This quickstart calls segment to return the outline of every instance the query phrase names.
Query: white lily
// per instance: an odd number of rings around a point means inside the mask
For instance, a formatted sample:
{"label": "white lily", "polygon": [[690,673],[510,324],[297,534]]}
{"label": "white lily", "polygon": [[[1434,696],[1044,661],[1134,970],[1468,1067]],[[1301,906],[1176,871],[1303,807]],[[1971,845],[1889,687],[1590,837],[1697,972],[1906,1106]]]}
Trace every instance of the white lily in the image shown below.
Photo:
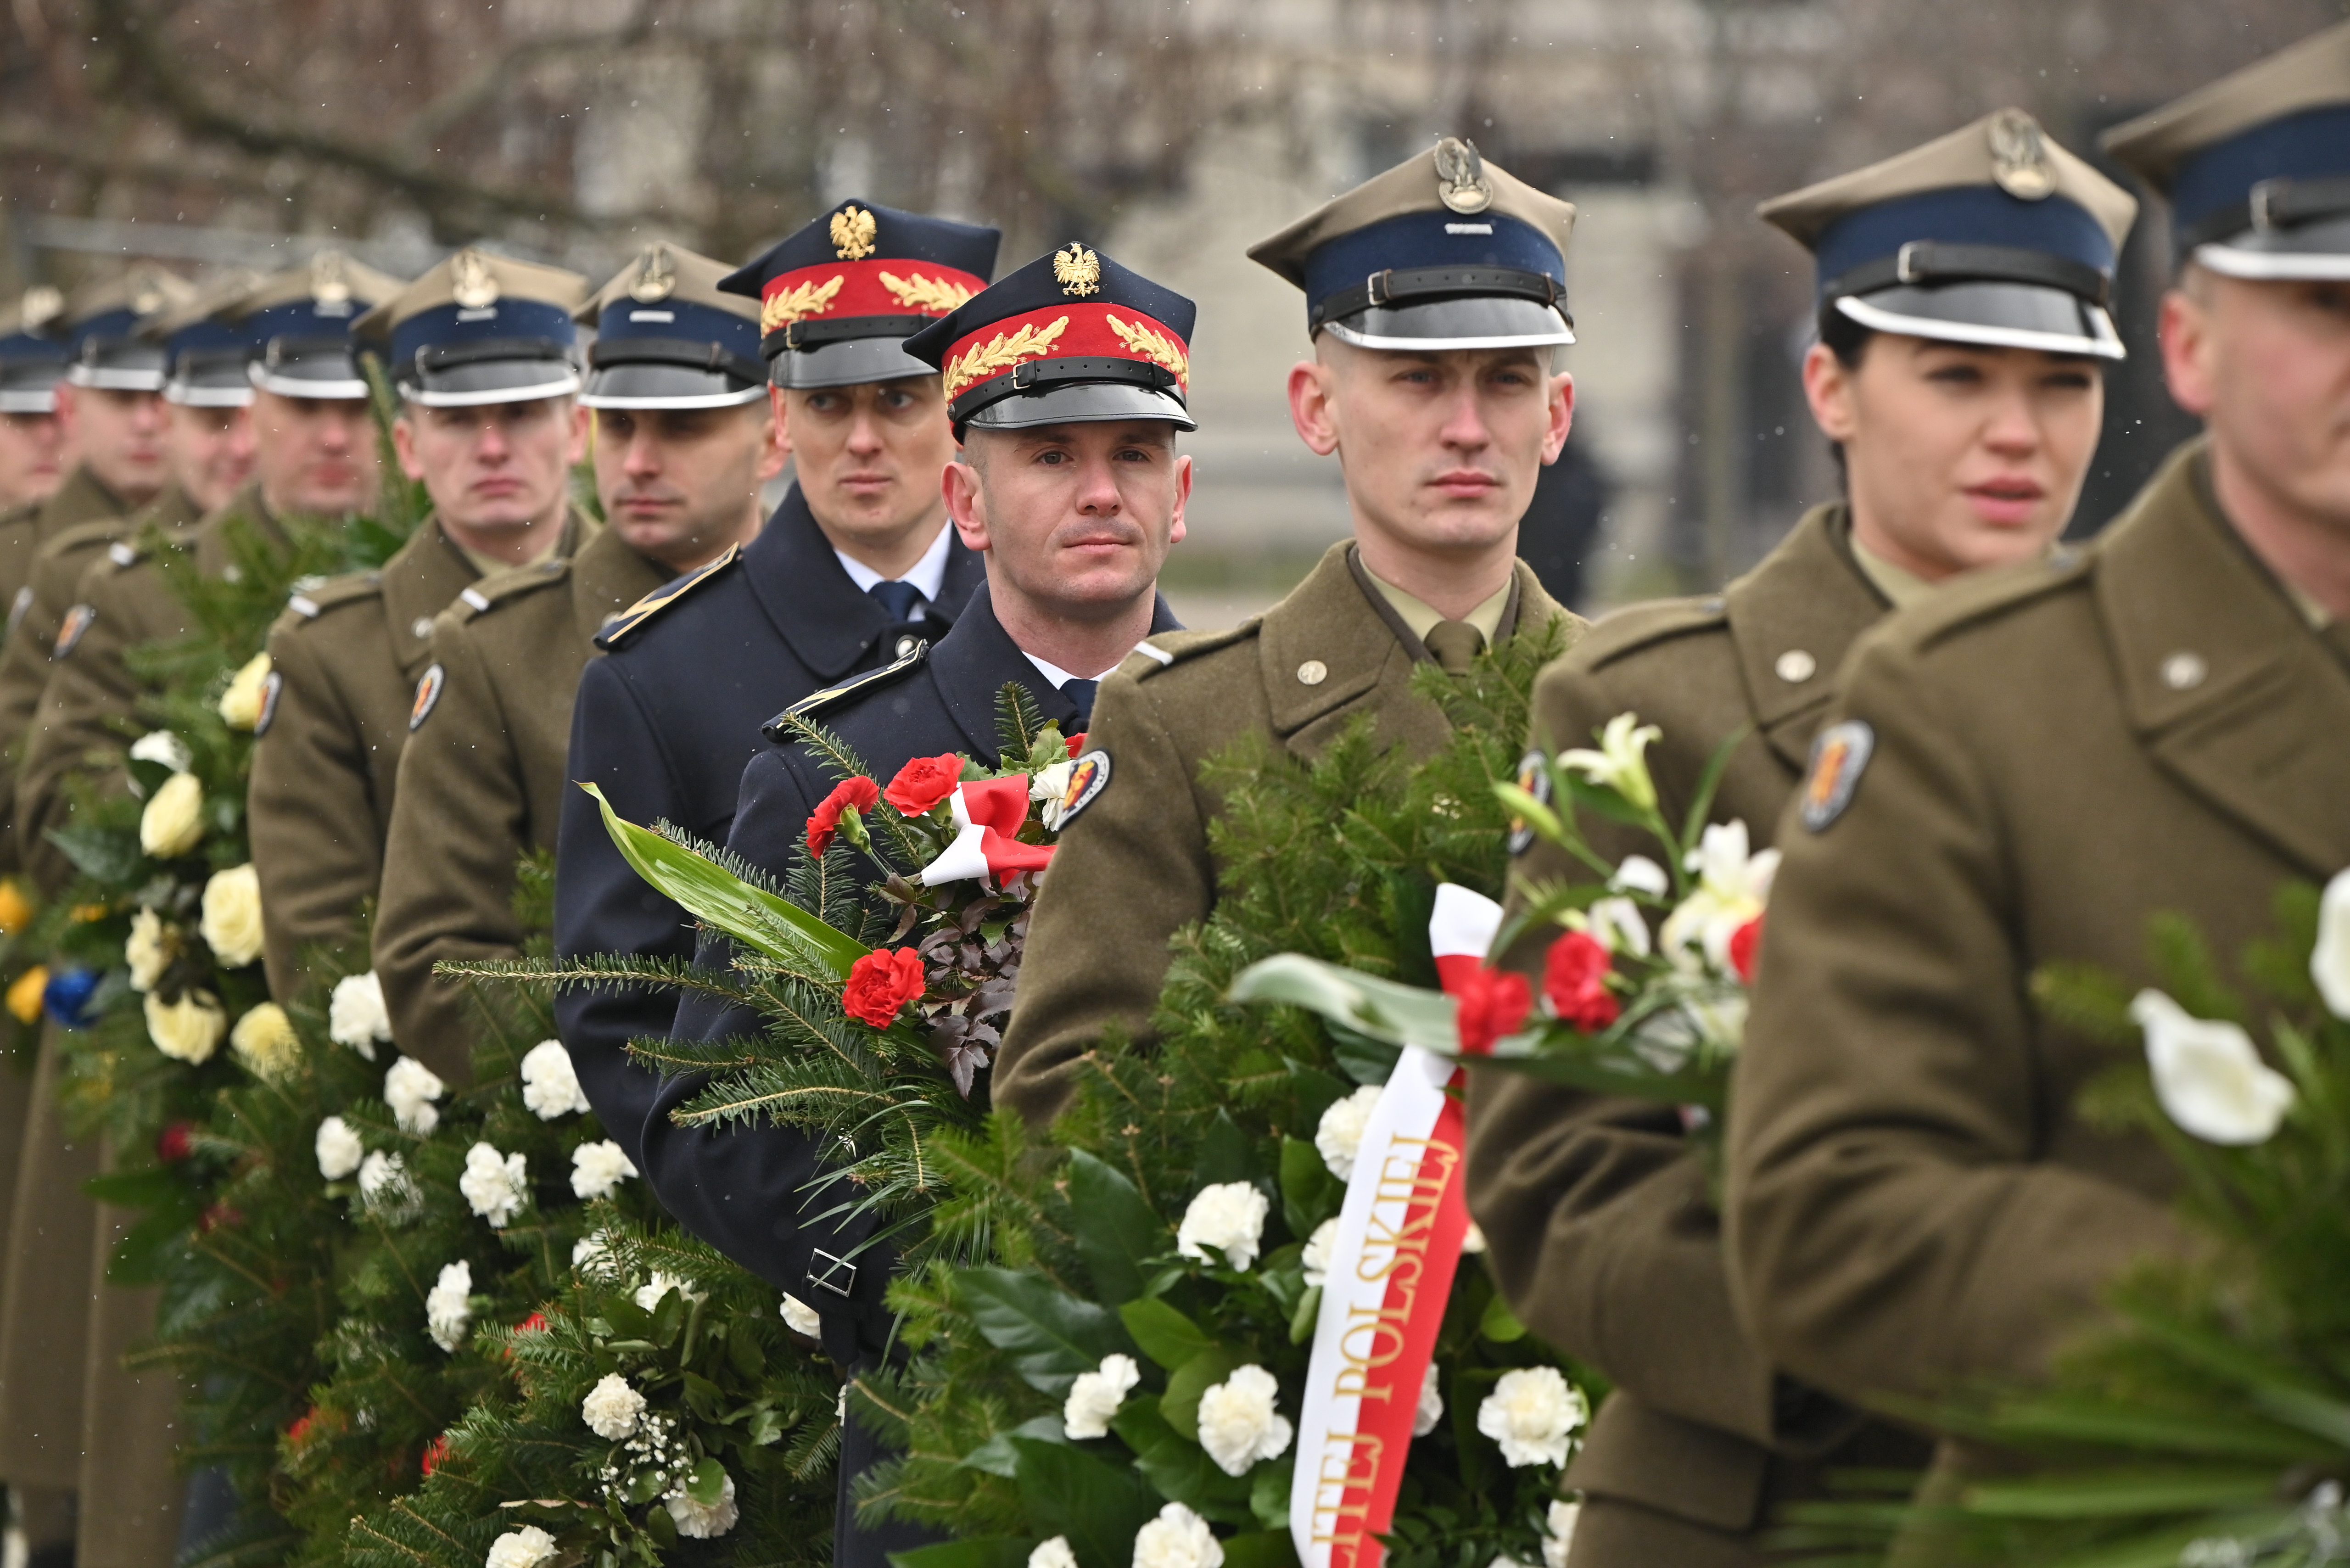
{"label": "white lily", "polygon": [[1697,877],[1697,889],[1667,917],[1661,934],[1662,950],[1683,968],[1699,968],[1699,954],[1719,972],[1729,973],[1732,968],[1729,946],[1737,930],[1763,912],[1781,857],[1776,848],[1751,854],[1748,830],[1742,820],[1705,826],[1698,847],[1690,851],[1684,866]]}
{"label": "white lily", "polygon": [[1638,726],[1636,714],[1627,711],[1608,720],[1599,738],[1599,750],[1572,749],[1558,753],[1559,767],[1580,775],[1596,786],[1613,789],[1638,809],[1653,811],[1657,804],[1656,789],[1643,757],[1646,748],[1662,735],[1659,726]]}
{"label": "white lily", "polygon": [[2338,1018],[2350,1021],[2350,868],[2335,875],[2327,885],[2322,898],[2316,943],[2310,961],[2311,975],[2327,1008]]}
{"label": "white lily", "polygon": [[1616,897],[1597,899],[1581,915],[1570,914],[1567,924],[1585,929],[1612,953],[1623,953],[1647,958],[1652,950],[1649,929],[1638,904],[1629,898]]}
{"label": "white lily", "polygon": [[2272,1136],[2297,1096],[2293,1082],[2262,1063],[2248,1033],[2233,1022],[2197,1019],[2162,992],[2142,990],[2131,1002],[2131,1015],[2141,1026],[2158,1098],[2171,1119],[2186,1132],[2209,1143],[2238,1147],[2260,1144]]}

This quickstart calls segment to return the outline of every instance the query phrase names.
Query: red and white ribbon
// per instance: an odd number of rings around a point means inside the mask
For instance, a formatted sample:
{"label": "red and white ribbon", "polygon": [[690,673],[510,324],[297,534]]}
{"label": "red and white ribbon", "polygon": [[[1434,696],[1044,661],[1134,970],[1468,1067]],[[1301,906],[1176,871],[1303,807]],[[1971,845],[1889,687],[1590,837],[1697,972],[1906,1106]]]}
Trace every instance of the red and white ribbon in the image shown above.
{"label": "red and white ribbon", "polygon": [[959,831],[957,838],[918,875],[926,888],[973,877],[996,882],[1009,873],[1043,870],[1053,856],[1053,846],[1023,843],[1015,836],[1028,815],[1031,784],[1025,774],[958,784],[949,799],[951,814]]}
{"label": "red and white ribbon", "polygon": [[[1378,1537],[1390,1529],[1420,1397],[1470,1221],[1465,1201],[1465,1130],[1460,1100],[1445,1092],[1456,1070],[1450,1059],[1408,1045],[1370,1116],[1344,1199],[1323,1290],[1299,1426],[1289,1523],[1302,1568],[1377,1568],[1383,1554]],[[1439,887],[1429,934],[1446,992],[1482,963],[1501,921],[1501,907],[1473,891],[1449,884]]]}

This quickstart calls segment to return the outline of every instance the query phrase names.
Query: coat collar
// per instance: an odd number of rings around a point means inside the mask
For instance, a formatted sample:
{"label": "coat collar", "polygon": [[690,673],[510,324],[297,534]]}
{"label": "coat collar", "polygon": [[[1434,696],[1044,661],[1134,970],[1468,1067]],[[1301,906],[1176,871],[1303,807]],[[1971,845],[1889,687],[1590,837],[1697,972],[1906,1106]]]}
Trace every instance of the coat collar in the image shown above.
{"label": "coat collar", "polygon": [[606,527],[583,545],[570,563],[573,617],[579,637],[591,641],[608,621],[679,575],[629,545],[617,528]]}
{"label": "coat collar", "polygon": [[995,710],[997,696],[1007,681],[1025,686],[1047,720],[1062,724],[1065,733],[1075,723],[1076,707],[1023,653],[993,615],[990,596],[983,583],[967,600],[951,632],[931,650],[927,667],[951,717],[970,744],[972,755],[994,763],[1001,755]]}
{"label": "coat collar", "polygon": [[1892,607],[1868,581],[1850,552],[1848,509],[1840,502],[1815,507],[1803,517],[1783,543],[1752,569],[1723,589],[1726,616],[1756,723],[1767,743],[1792,767],[1805,767],[1814,728],[1834,694],[1835,678],[1853,643]]}
{"label": "coat collar", "polygon": [[[445,532],[436,515],[428,517],[380,571],[380,587],[390,639],[404,676],[413,678],[429,661],[432,619],[466,587],[480,578],[480,573]],[[592,533],[592,525],[575,510],[567,510],[555,554],[568,559]]]}
{"label": "coat collar", "polygon": [[39,507],[38,514],[42,538],[46,540],[67,528],[106,518],[125,517],[131,513],[85,464],[77,464],[60,485]]}
{"label": "coat collar", "polygon": [[[759,536],[742,554],[743,571],[762,610],[804,667],[827,684],[857,669],[892,624],[879,602],[855,587],[795,483]],[[983,563],[958,536],[951,539],[937,612],[952,623],[984,579]]]}
{"label": "coat collar", "polygon": [[2198,794],[2324,878],[2350,865],[2350,808],[2342,789],[2350,774],[2350,674],[2209,500],[2204,442],[2196,441],[2174,456],[2126,514],[2096,545],[2095,600],[2116,664],[2126,715],[2156,761]]}
{"label": "coat collar", "polygon": [[[227,503],[197,521],[192,529],[192,556],[199,574],[206,577],[234,578],[238,570],[236,541],[231,538],[231,524],[240,524],[262,543],[280,552],[290,546],[283,524],[267,503],[259,482],[254,481],[242,487]],[[161,523],[160,512],[153,520]]]}

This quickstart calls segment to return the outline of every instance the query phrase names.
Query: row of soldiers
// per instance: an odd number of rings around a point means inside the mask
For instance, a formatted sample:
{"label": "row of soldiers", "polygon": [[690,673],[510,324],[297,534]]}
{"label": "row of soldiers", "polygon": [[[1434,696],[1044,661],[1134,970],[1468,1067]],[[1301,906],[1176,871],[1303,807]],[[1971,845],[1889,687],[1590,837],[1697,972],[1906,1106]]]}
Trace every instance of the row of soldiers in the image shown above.
{"label": "row of soldiers", "polygon": [[[780,874],[834,781],[777,721],[816,718],[881,774],[942,751],[996,759],[995,693],[1014,682],[1096,759],[1039,899],[992,1093],[1042,1128],[1106,1039],[1146,1044],[1173,932],[1214,909],[1216,794],[1201,764],[1248,734],[1308,759],[1355,723],[1422,756],[1446,735],[1409,674],[1555,626],[1575,643],[1537,691],[1535,743],[1575,746],[1621,711],[1662,728],[1651,765],[1676,821],[1718,749],[1736,740],[1712,812],[1783,854],[1733,1102],[1724,1208],[1673,1109],[1523,1084],[1471,1088],[1471,1199],[1519,1316],[1614,1385],[1566,1480],[1585,1499],[1573,1564],[1758,1564],[1773,1514],[1841,1467],[1928,1463],[1934,1434],[1868,1412],[1980,1376],[2032,1376],[2129,1260],[2179,1247],[2159,1153],[2074,1115],[2094,1052],[2032,1009],[2028,976],[2055,958],[2144,976],[2147,915],[2191,909],[2223,953],[2261,929],[2276,884],[2350,864],[2350,27],[2337,27],[2114,133],[2108,149],[2170,202],[2179,273],[2162,311],[2171,389],[2208,427],[2091,549],[2058,548],[2096,443],[2116,259],[2137,202],[2013,109],[1762,209],[1815,259],[1820,328],[1803,380],[1846,483],[1757,568],[1714,597],[1633,608],[1586,629],[1514,558],[1519,518],[1573,424],[1565,262],[1575,211],[1451,139],[1308,213],[1250,253],[1304,293],[1312,354],[1288,375],[1297,435],[1341,465],[1353,527],[1285,600],[1237,628],[1179,629],[1155,584],[1186,523],[1191,302],[1079,243],[993,278],[994,230],[847,201],[740,270],[655,244],[591,299],[577,276],[469,249],[408,286],[327,261],[209,300],[77,302],[53,397],[78,466],[29,524],[38,547],[0,676],[38,660],[11,810],[26,873],[53,888],[69,776],[118,761],[139,694],[122,652],[183,625],[123,516],[144,493],[199,572],[226,572],[223,521],[361,507],[373,477],[353,353],[374,345],[400,389],[397,453],[434,512],[382,570],[305,589],[274,628],[250,805],[273,990],[288,996],[376,899],[371,944],[400,1049],[462,1082],[474,1023],[435,961],[514,955],[516,854],[556,851],[557,951],[727,961],[619,858],[581,781],[635,822],[668,821]],[[566,992],[557,1023],[588,1100],[669,1211],[802,1304],[845,1375],[889,1355],[888,1247],[805,1195],[821,1152],[787,1129],[676,1126],[699,1081],[639,1066],[629,1041],[721,1038],[754,1024],[660,991]],[[36,1498],[105,1482],[107,1517],[84,1511],[81,1555],[101,1563],[130,1465],[91,1469],[130,1403],[78,1397],[36,1410],[26,1307],[39,1282],[89,1320],[94,1389],[111,1334],[80,1275],[29,1262],[64,1137],[34,1085],[0,1334],[0,1476]],[[878,1440],[845,1432],[836,1557],[871,1568],[920,1532],[859,1523],[847,1501]],[[602,526],[569,509],[564,479],[592,420]],[[789,457],[795,483],[764,522],[755,496]],[[1538,971],[1540,937],[1501,961]],[[1520,874],[1563,874],[1534,847]]]}

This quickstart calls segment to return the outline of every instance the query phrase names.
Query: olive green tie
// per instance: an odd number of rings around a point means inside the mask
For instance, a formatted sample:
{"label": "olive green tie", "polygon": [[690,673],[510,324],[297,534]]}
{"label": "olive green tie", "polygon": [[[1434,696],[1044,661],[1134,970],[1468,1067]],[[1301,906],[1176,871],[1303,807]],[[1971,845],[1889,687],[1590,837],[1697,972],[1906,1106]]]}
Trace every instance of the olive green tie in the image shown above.
{"label": "olive green tie", "polygon": [[1440,622],[1427,632],[1422,640],[1441,668],[1449,674],[1464,674],[1470,670],[1472,659],[1484,649],[1485,638],[1476,627],[1465,621],[1447,619]]}

